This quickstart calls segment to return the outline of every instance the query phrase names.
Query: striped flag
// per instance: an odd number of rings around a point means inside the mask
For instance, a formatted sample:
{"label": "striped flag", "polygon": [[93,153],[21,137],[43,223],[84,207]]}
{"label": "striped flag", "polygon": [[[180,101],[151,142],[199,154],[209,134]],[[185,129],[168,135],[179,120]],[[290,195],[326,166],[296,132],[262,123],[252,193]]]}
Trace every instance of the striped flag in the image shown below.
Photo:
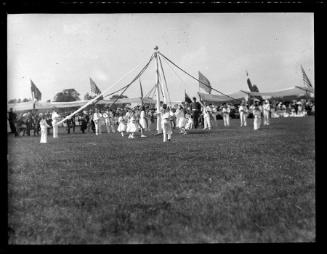
{"label": "striped flag", "polygon": [[304,84],[308,87],[311,87],[312,89],[312,85],[305,72],[302,65],[301,64],[301,68],[303,79]]}
{"label": "striped flag", "polygon": [[36,101],[41,100],[42,95],[40,91],[36,86],[32,80],[31,81],[31,88],[32,98],[38,100]]}
{"label": "striped flag", "polygon": [[101,94],[101,93],[100,89],[99,89],[94,81],[90,78],[91,93],[98,94],[96,95],[100,94]]}
{"label": "striped flag", "polygon": [[210,83],[210,82],[200,71],[198,72],[199,76],[199,81],[202,81],[200,82],[199,83],[199,87],[203,89],[208,93],[210,94],[212,89]]}

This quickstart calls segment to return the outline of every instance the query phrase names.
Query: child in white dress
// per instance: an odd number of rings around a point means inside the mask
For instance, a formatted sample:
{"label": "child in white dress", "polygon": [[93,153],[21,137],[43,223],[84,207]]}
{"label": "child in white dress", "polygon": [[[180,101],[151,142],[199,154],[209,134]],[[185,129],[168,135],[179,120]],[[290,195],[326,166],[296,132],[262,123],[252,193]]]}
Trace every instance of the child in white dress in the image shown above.
{"label": "child in white dress", "polygon": [[127,125],[126,127],[126,122],[123,116],[123,114],[120,114],[118,120],[119,125],[118,126],[117,130],[122,136],[123,138],[124,136],[124,132],[126,131]]}
{"label": "child in white dress", "polygon": [[180,107],[176,110],[175,114],[176,118],[176,122],[177,126],[180,130],[180,133],[185,134],[186,134],[185,127],[187,120],[185,117],[185,115],[184,110],[182,106],[178,106]]}
{"label": "child in white dress", "polygon": [[[185,130],[188,130],[191,130],[193,127],[194,122],[191,114],[187,113],[185,115],[186,120],[187,119],[185,127]],[[185,132],[184,134],[188,134],[187,133],[186,131]]]}
{"label": "child in white dress", "polygon": [[137,133],[138,129],[138,125],[136,121],[136,119],[133,112],[130,115],[127,125],[126,133],[130,133],[128,137],[129,139],[133,139],[135,138],[134,135],[136,131]]}
{"label": "child in white dress", "polygon": [[45,116],[41,113],[40,114],[40,118],[41,118],[40,122],[41,136],[40,143],[47,143],[47,128],[51,127],[47,124]]}

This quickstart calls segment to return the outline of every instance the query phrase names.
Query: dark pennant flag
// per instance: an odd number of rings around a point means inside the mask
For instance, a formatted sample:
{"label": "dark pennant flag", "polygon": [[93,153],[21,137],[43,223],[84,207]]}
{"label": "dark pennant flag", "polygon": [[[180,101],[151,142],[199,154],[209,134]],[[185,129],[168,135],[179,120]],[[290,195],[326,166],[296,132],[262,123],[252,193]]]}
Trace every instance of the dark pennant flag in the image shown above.
{"label": "dark pennant flag", "polygon": [[32,98],[34,98],[38,101],[42,99],[41,98],[42,95],[40,91],[36,86],[32,80],[31,81],[31,88]]}

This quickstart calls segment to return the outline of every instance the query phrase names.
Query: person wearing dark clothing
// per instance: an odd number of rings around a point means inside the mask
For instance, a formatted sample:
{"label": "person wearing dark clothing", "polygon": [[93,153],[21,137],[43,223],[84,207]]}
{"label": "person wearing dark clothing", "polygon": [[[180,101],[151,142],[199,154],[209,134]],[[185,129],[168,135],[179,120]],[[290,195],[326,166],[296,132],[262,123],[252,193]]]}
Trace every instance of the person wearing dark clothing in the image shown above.
{"label": "person wearing dark clothing", "polygon": [[52,119],[50,114],[48,114],[46,120],[46,122],[50,127],[47,128],[47,134],[50,135],[50,131],[52,128]]}
{"label": "person wearing dark clothing", "polygon": [[88,121],[87,116],[88,115],[84,114],[82,115],[80,121],[81,119],[81,129],[82,133],[85,133],[85,131],[87,128],[87,123]]}
{"label": "person wearing dark clothing", "polygon": [[71,125],[73,132],[74,134],[75,132],[75,128],[76,124],[75,120],[76,121],[75,115],[73,115],[71,119]]}
{"label": "person wearing dark clothing", "polygon": [[70,134],[71,122],[73,121],[70,119],[68,119],[65,121],[67,126],[66,129],[67,127],[67,134]]}
{"label": "person wearing dark clothing", "polygon": [[39,135],[40,127],[40,123],[39,125],[40,121],[39,116],[35,113],[32,118],[33,120],[33,128],[34,136],[38,136]]}
{"label": "person wearing dark clothing", "polygon": [[27,136],[30,136],[30,132],[33,128],[33,123],[32,116],[30,112],[28,112],[26,118],[26,132]]}
{"label": "person wearing dark clothing", "polygon": [[201,111],[201,104],[198,102],[197,102],[195,97],[193,97],[193,102],[191,103],[191,107],[192,115],[194,123],[194,128],[198,128],[199,124],[199,118]]}
{"label": "person wearing dark clothing", "polygon": [[18,133],[16,127],[16,123],[17,117],[16,113],[14,113],[12,108],[11,107],[8,115],[8,119],[11,131],[11,133],[12,133],[16,136],[18,136]]}

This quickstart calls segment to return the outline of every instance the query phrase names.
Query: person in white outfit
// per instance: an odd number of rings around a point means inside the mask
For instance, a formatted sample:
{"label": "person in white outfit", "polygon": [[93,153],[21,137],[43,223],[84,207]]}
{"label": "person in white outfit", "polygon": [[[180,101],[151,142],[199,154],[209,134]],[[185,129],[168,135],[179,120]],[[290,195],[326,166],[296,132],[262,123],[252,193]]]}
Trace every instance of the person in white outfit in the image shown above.
{"label": "person in white outfit", "polygon": [[166,142],[167,140],[167,135],[168,137],[168,141],[171,141],[172,130],[170,118],[171,116],[171,112],[169,108],[168,108],[166,104],[163,104],[162,108],[160,113],[159,113],[161,117],[161,125],[163,133],[163,142]]}
{"label": "person in white outfit", "polygon": [[185,127],[187,120],[185,117],[184,108],[180,105],[177,109],[175,113],[176,120],[176,124],[177,128],[181,131],[179,132],[183,134],[187,131],[185,131]]}
{"label": "person in white outfit", "polygon": [[185,115],[186,121],[185,128],[185,133],[182,134],[187,134],[186,130],[187,132],[187,130],[191,130],[193,127],[194,122],[192,116],[188,111]]}
{"label": "person in white outfit", "polygon": [[53,132],[53,138],[58,138],[58,127],[57,123],[58,123],[60,117],[58,113],[57,113],[55,109],[53,109],[52,116],[51,115],[52,120]]}
{"label": "person in white outfit", "polygon": [[116,132],[115,123],[116,125],[115,121],[115,117],[114,114],[110,109],[108,113],[109,117],[109,126],[112,133],[115,133]]}
{"label": "person in white outfit", "polygon": [[147,137],[144,135],[144,131],[149,127],[147,127],[147,123],[145,113],[145,107],[143,106],[142,105],[139,119],[139,123],[141,128],[141,137]]}
{"label": "person in white outfit", "polygon": [[101,133],[101,125],[100,121],[102,117],[102,115],[103,114],[99,113],[99,111],[96,107],[95,112],[93,115],[93,119],[95,126],[96,135],[102,134]]}
{"label": "person in white outfit", "polygon": [[123,138],[124,136],[124,132],[125,132],[127,127],[126,124],[126,120],[124,118],[123,113],[120,113],[118,118],[118,122],[119,124],[117,130],[122,136]]}
{"label": "person in white outfit", "polygon": [[270,114],[271,108],[270,104],[268,100],[265,100],[265,103],[263,105],[263,113],[264,121],[264,125],[267,125],[267,127],[270,123]]}
{"label": "person in white outfit", "polygon": [[243,127],[247,126],[247,115],[248,111],[247,107],[244,102],[243,100],[239,108],[240,118],[240,125],[241,127],[245,126]]}
{"label": "person in white outfit", "polygon": [[138,129],[138,124],[136,120],[136,118],[134,114],[134,112],[130,111],[129,114],[129,120],[128,120],[126,132],[130,133],[128,137],[129,139],[133,139],[135,138],[134,135],[136,131],[137,133]]}
{"label": "person in white outfit", "polygon": [[206,129],[211,130],[211,108],[208,106],[204,105],[202,110],[203,110],[204,127],[204,131]]}
{"label": "person in white outfit", "polygon": [[41,136],[40,143],[47,143],[47,128],[51,127],[47,124],[46,119],[46,118],[41,112],[39,115],[41,119],[40,122]]}
{"label": "person in white outfit", "polygon": [[104,120],[106,128],[108,135],[111,131],[110,130],[110,121],[108,111],[107,111],[103,113],[102,116]]}
{"label": "person in white outfit", "polygon": [[260,128],[261,124],[261,115],[262,113],[259,106],[257,105],[255,105],[253,109],[254,123],[254,130],[258,130]]}
{"label": "person in white outfit", "polygon": [[222,110],[223,116],[224,126],[226,127],[230,126],[230,109],[229,105],[225,104],[224,105]]}

